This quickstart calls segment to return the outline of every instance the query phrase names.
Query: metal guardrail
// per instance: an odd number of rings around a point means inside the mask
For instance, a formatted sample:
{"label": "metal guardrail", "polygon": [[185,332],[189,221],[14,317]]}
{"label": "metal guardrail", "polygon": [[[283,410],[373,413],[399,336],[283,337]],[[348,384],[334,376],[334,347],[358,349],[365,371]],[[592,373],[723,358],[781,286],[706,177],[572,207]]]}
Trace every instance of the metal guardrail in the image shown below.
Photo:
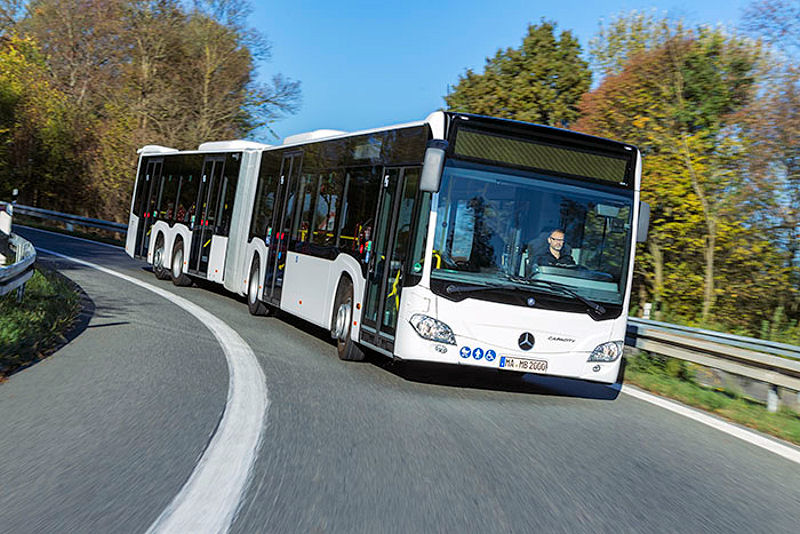
{"label": "metal guardrail", "polygon": [[800,347],[739,336],[640,319],[629,318],[626,340],[626,345],[650,352],[691,362],[795,391],[800,391]]}
{"label": "metal guardrail", "polygon": [[[14,207],[14,213],[42,219],[60,222],[80,226],[125,234],[127,233],[127,224],[112,222],[99,219],[90,218],[49,210],[16,204]],[[6,202],[0,202],[0,209],[5,208]]]}
{"label": "metal guardrail", "polygon": [[10,244],[16,254],[16,259],[14,263],[10,265],[0,267],[0,296],[4,295],[16,289],[22,288],[26,282],[30,279],[34,271],[33,267],[36,260],[36,251],[32,244],[18,236],[12,234],[10,237]]}

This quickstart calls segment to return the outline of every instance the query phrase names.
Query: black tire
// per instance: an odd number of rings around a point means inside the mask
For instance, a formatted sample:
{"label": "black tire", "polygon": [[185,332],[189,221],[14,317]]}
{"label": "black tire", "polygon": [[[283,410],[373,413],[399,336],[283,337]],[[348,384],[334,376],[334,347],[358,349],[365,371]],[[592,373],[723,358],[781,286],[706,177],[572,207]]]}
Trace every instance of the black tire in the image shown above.
{"label": "black tire", "polygon": [[615,383],[621,386],[624,382],[627,359],[623,356],[621,356],[622,360],[621,360],[617,378]]}
{"label": "black tire", "polygon": [[331,326],[331,330],[337,341],[337,351],[340,359],[348,361],[362,361],[365,357],[365,352],[351,337],[352,328],[353,286],[352,281],[347,277],[343,277],[340,281],[336,295]]}
{"label": "black tire", "polygon": [[153,272],[156,278],[160,280],[166,280],[170,278],[170,273],[164,266],[165,248],[163,234],[159,234],[157,238],[153,258]]}
{"label": "black tire", "polygon": [[174,285],[177,286],[187,286],[191,285],[191,279],[182,270],[184,261],[183,240],[177,240],[173,248],[170,276]]}
{"label": "black tire", "polygon": [[255,316],[260,316],[267,315],[269,310],[267,306],[258,298],[258,292],[261,282],[260,263],[259,256],[255,255],[252,262],[248,282],[248,286],[247,297],[249,313]]}

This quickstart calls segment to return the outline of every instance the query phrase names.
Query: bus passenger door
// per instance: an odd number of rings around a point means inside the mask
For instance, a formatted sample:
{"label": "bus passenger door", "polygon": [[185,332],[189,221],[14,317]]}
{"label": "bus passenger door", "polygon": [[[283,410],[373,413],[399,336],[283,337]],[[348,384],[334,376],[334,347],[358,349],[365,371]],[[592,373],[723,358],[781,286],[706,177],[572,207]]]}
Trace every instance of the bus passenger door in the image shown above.
{"label": "bus passenger door", "polygon": [[198,196],[194,213],[194,222],[192,226],[192,240],[189,263],[189,271],[203,275],[207,274],[211,240],[216,222],[216,214],[218,191],[224,167],[225,157],[205,157],[200,183],[198,187]]}
{"label": "bus passenger door", "polygon": [[151,229],[153,222],[153,213],[159,193],[161,182],[161,172],[163,161],[161,158],[156,160],[148,160],[143,178],[145,181],[140,190],[141,194],[137,201],[139,205],[138,211],[141,215],[139,221],[137,232],[137,241],[133,256],[144,257],[147,255]]}
{"label": "bus passenger door", "polygon": [[376,346],[391,352],[393,348],[403,282],[403,271],[408,259],[409,239],[412,234],[411,227],[419,183],[419,168],[389,168],[384,170],[384,181],[378,205],[377,221],[367,275],[364,310],[362,317],[362,331],[368,335],[361,337]]}
{"label": "bus passenger door", "polygon": [[280,305],[284,276],[293,215],[297,207],[295,187],[302,163],[302,152],[284,155],[282,162],[280,176],[276,196],[276,203],[273,213],[273,221],[268,231],[270,238],[268,257],[266,262],[263,300],[275,306]]}

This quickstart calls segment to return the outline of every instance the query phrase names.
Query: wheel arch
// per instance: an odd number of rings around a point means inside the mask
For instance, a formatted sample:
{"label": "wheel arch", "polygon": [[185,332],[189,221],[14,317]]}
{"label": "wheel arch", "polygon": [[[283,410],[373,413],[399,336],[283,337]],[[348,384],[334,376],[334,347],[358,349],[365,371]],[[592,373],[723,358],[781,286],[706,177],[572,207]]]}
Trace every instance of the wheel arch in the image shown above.
{"label": "wheel arch", "polygon": [[352,318],[356,323],[351,330],[351,334],[357,340],[360,330],[362,306],[362,301],[364,290],[364,282],[360,264],[355,259],[348,255],[341,254],[335,261],[331,279],[334,283],[330,285],[331,291],[329,295],[327,312],[328,322],[327,327],[330,331],[334,325],[334,308],[337,294],[343,277],[347,276],[352,283],[353,289],[353,297],[355,305],[352,311]]}

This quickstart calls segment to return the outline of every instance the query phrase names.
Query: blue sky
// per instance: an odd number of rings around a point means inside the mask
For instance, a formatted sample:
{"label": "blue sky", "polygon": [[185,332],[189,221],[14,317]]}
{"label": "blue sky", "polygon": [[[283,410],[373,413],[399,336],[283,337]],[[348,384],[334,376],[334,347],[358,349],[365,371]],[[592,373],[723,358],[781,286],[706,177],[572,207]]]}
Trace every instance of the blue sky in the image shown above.
{"label": "blue sky", "polygon": [[553,0],[548,2],[512,0],[365,1],[345,0],[321,1],[287,0],[255,3],[250,24],[264,33],[272,45],[272,59],[258,70],[266,78],[277,72],[302,82],[303,102],[298,112],[274,124],[273,129],[279,137],[325,128],[353,131],[422,119],[444,105],[443,96],[467,68],[481,72],[487,56],[492,56],[498,48],[518,47],[529,23],[537,23],[543,18],[556,21],[559,30],[569,29],[577,36],[584,51],[602,19],[633,10],[663,12],[674,18],[682,18],[691,24],[738,25],[749,0],[672,1],[594,1]]}

